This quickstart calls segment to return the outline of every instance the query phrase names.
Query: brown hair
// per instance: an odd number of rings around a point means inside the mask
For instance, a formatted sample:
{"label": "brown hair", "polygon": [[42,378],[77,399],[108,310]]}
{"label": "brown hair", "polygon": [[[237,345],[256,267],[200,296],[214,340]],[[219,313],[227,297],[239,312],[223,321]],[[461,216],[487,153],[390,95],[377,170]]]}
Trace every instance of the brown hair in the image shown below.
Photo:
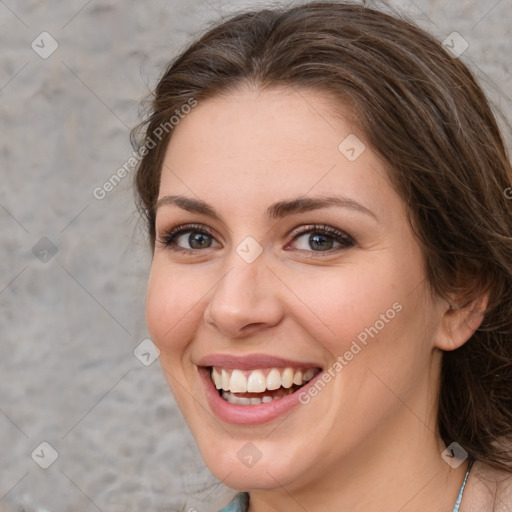
{"label": "brown hair", "polygon": [[[439,432],[446,444],[456,441],[474,458],[496,467],[511,470],[512,453],[504,440],[512,435],[512,200],[506,199],[512,183],[511,167],[497,123],[486,98],[467,66],[444,50],[440,42],[409,21],[366,6],[334,2],[313,2],[290,8],[283,7],[241,12],[216,24],[172,61],[159,81],[152,99],[151,114],[132,132],[132,139],[139,151],[158,135],[154,149],[145,152],[135,177],[138,207],[146,222],[152,247],[155,241],[155,204],[158,197],[161,168],[172,130],[163,135],[157,129],[193,97],[197,101],[228,94],[236,88],[250,84],[259,87],[305,87],[328,93],[329,98],[352,110],[370,146],[386,161],[390,180],[406,204],[409,218],[425,256],[427,279],[432,292],[446,298],[455,292],[460,299],[455,307],[463,307],[483,292],[489,292],[489,303],[480,329],[461,347],[443,354],[438,418]],[[143,127],[146,134],[136,143],[136,133]]]}

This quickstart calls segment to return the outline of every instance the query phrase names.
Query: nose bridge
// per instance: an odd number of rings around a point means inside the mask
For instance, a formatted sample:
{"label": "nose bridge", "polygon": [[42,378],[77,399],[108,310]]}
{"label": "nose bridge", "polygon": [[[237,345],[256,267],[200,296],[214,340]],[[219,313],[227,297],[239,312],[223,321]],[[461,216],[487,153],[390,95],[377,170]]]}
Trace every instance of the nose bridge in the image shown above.
{"label": "nose bridge", "polygon": [[236,254],[231,260],[231,264],[228,270],[216,287],[214,291],[214,295],[220,304],[224,304],[230,308],[235,309],[241,309],[249,304],[253,304],[257,301],[258,287],[262,285],[261,273],[260,268],[262,266],[255,262],[249,264],[241,260]]}
{"label": "nose bridge", "polygon": [[278,322],[281,314],[280,307],[272,286],[268,285],[266,262],[263,252],[254,257],[254,247],[251,247],[251,241],[247,241],[234,248],[227,262],[227,271],[215,286],[205,311],[206,322],[222,331],[228,337],[239,337],[250,324],[253,328],[273,325]]}

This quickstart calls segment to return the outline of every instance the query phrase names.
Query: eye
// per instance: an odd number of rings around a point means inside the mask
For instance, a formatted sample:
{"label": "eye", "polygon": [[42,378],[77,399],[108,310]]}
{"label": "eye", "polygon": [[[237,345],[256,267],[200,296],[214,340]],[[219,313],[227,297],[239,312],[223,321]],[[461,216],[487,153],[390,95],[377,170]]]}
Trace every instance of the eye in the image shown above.
{"label": "eye", "polygon": [[202,225],[188,224],[176,227],[170,230],[163,235],[162,239],[157,240],[157,242],[170,249],[178,252],[189,253],[193,253],[199,250],[219,246],[221,245],[212,245],[212,242],[217,243],[214,239],[213,235],[209,229]]}
{"label": "eye", "polygon": [[[315,256],[319,253],[326,252],[330,253],[349,248],[354,246],[355,242],[350,236],[339,230],[330,226],[324,225],[310,225],[301,227],[291,233],[293,240],[284,248],[288,248],[293,243],[298,244],[297,250],[311,253],[311,256]],[[163,234],[161,239],[157,239],[157,242],[170,250],[187,254],[196,254],[201,250],[212,248],[221,246],[216,241],[213,234],[210,229],[205,226],[196,224],[186,224],[171,229]]]}
{"label": "eye", "polygon": [[330,226],[322,225],[314,225],[310,226],[304,226],[292,233],[293,238],[293,242],[299,241],[298,246],[298,250],[305,251],[316,253],[321,252],[329,252],[346,249],[355,245],[354,241],[351,237],[339,230]]}

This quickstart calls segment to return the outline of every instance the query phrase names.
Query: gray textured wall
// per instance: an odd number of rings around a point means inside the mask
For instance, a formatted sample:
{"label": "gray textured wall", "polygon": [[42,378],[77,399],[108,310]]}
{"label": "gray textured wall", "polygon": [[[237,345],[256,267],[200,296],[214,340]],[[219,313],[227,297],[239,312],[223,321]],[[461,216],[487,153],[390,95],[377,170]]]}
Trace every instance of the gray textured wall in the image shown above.
{"label": "gray textured wall", "polygon": [[[214,0],[126,1],[119,0],[25,1],[0,0],[0,236],[0,511],[161,511],[194,506],[200,512],[213,511],[230,492],[217,486],[223,494],[212,499],[211,489],[195,492],[216,481],[208,475],[169,391],[157,361],[145,367],[132,352],[147,335],[144,323],[145,282],[150,262],[133,204],[130,175],[100,201],[92,194],[132,155],[127,133],[137,120],[139,102],[164,65],[195,34],[220,15],[243,6],[269,5],[263,2]],[[438,0],[391,1],[442,40],[456,30],[470,45],[461,58],[476,71],[490,97],[512,119],[511,66],[512,0],[442,2]],[[48,442],[59,456],[47,470],[37,465],[52,462],[52,450],[41,442]],[[41,32],[48,32],[59,46],[50,56],[53,41]]]}

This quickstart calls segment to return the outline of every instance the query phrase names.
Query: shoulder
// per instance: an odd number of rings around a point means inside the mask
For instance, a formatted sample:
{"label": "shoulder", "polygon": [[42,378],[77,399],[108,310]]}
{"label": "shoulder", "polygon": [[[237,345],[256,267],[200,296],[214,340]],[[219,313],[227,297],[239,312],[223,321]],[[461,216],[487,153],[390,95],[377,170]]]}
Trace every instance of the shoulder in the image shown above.
{"label": "shoulder", "polygon": [[460,512],[510,512],[512,509],[512,472],[497,469],[485,463],[479,461],[475,461],[471,469],[464,491],[460,508]]}

